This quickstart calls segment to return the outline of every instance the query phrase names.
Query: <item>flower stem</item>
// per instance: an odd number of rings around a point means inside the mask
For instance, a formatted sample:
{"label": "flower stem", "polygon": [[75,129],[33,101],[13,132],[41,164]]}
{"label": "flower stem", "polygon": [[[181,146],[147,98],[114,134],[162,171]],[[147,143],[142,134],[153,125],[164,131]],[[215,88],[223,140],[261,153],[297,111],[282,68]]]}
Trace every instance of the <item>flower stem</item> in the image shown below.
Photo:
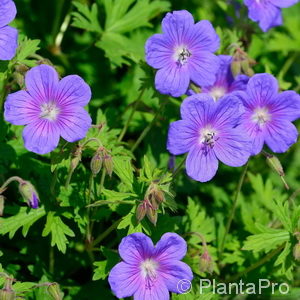
{"label": "flower stem", "polygon": [[23,183],[24,181],[23,179],[17,176],[12,176],[14,177],[11,177],[4,182],[4,183],[0,188],[0,194],[4,192],[4,191],[9,184],[14,181],[18,181],[19,183]]}
{"label": "flower stem", "polygon": [[100,181],[99,190],[99,195],[101,194],[104,186],[104,183],[106,175],[106,170],[103,168]]}
{"label": "flower stem", "polygon": [[187,156],[187,154],[185,154],[185,156],[178,166],[175,170],[173,174],[173,179],[178,175],[182,168],[185,163]]}
{"label": "flower stem", "polygon": [[278,254],[284,248],[285,244],[282,245],[276,249],[270,252],[265,256],[261,259],[255,263],[239,273],[231,277],[225,281],[225,283],[234,282],[245,275],[246,274],[252,271],[261,266]]}
{"label": "flower stem", "polygon": [[92,193],[94,177],[93,174],[91,174],[89,180],[89,187],[87,201],[88,202],[87,209],[87,224],[86,239],[89,244],[90,244],[92,239],[91,226],[90,219],[90,215],[91,193]]}
{"label": "flower stem", "polygon": [[248,168],[248,162],[247,162],[243,169],[243,171],[240,177],[239,181],[235,195],[234,200],[230,214],[228,221],[227,221],[225,233],[221,242],[219,252],[219,260],[221,260],[225,244],[227,236],[230,230],[230,229],[233,219],[237,205],[238,201],[242,186],[244,182],[245,178]]}
{"label": "flower stem", "polygon": [[143,88],[140,92],[139,96],[138,97],[135,101],[130,114],[128,119],[124,126],[120,135],[118,139],[119,142],[123,139],[126,133],[130,123],[131,122],[133,117],[142,98],[145,91],[145,88]]}
{"label": "flower stem", "polygon": [[299,54],[300,53],[296,52],[288,58],[285,63],[281,69],[280,73],[279,73],[278,77],[283,79],[285,75],[289,69],[292,65],[294,61],[297,57]]}
{"label": "flower stem", "polygon": [[94,246],[98,244],[105,238],[114,230],[115,230],[123,219],[124,218],[122,218],[118,220],[114,223],[105,231],[94,240],[93,245]]}
{"label": "flower stem", "polygon": [[144,130],[139,137],[131,149],[132,152],[134,152],[137,148],[148,133],[150,131],[152,127],[155,123],[158,117],[162,111],[165,105],[166,105],[166,101],[163,102],[162,101],[155,115],[152,120]]}

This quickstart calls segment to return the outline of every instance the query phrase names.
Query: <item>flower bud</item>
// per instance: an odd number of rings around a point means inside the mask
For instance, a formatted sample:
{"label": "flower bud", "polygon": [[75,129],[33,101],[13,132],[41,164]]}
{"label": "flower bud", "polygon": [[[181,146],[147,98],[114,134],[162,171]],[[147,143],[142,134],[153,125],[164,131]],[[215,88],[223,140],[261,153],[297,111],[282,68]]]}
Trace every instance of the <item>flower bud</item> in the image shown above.
{"label": "flower bud", "polygon": [[48,294],[52,297],[53,300],[62,300],[63,298],[63,294],[60,289],[58,284],[56,283],[52,283],[48,286],[47,290]]}
{"label": "flower bud", "polygon": [[104,166],[107,173],[110,177],[112,176],[113,168],[113,163],[112,156],[108,154],[106,154],[103,159],[104,161]]}
{"label": "flower bud", "polygon": [[38,194],[36,190],[32,184],[28,181],[24,181],[19,183],[19,190],[24,199],[26,200],[29,206],[35,209],[38,208],[39,200]]}
{"label": "flower bud", "polygon": [[16,294],[15,292],[12,288],[12,283],[14,280],[15,279],[11,277],[5,273],[1,273],[1,275],[5,277],[4,286],[2,290],[0,290],[0,300],[14,300],[18,298],[16,298]]}
{"label": "flower bud", "polygon": [[206,249],[202,255],[201,254],[200,261],[200,271],[206,273],[206,272],[211,274],[213,271],[213,263],[212,259],[207,250]]}
{"label": "flower bud", "polygon": [[70,169],[72,173],[75,169],[76,169],[78,165],[81,160],[82,154],[82,148],[79,146],[78,146],[74,153],[72,158],[71,160]]}
{"label": "flower bud", "polygon": [[241,74],[241,65],[240,61],[234,60],[233,61],[231,64],[231,71],[234,77],[240,74]]}
{"label": "flower bud", "polygon": [[151,223],[155,226],[156,226],[158,214],[157,216],[157,210],[150,207],[147,207],[147,213],[146,211],[147,217]]}
{"label": "flower bud", "polygon": [[0,195],[0,216],[4,215],[3,214],[4,206],[4,201],[5,199],[3,195]]}
{"label": "flower bud", "polygon": [[100,171],[102,167],[102,163],[103,161],[102,157],[99,152],[96,152],[96,153],[92,158],[90,165],[90,166],[93,176],[96,176]]}
{"label": "flower bud", "polygon": [[163,191],[158,188],[153,190],[153,194],[152,194],[155,199],[158,203],[158,204],[162,204],[160,203],[164,202],[165,199]]}
{"label": "flower bud", "polygon": [[149,207],[155,210],[157,210],[159,208],[159,204],[158,203],[154,197],[152,193],[151,193],[147,196],[146,196],[145,200]]}
{"label": "flower bud", "polygon": [[138,222],[141,222],[144,218],[146,214],[147,208],[147,206],[145,202],[143,202],[139,204],[136,211],[136,215]]}
{"label": "flower bud", "polygon": [[279,176],[285,176],[285,174],[282,166],[280,161],[279,160],[276,156],[270,154],[267,158],[267,162],[272,169],[276,172],[277,172]]}
{"label": "flower bud", "polygon": [[246,58],[242,60],[241,63],[241,68],[244,74],[248,74],[247,73],[250,67],[249,60]]}
{"label": "flower bud", "polygon": [[294,257],[296,261],[300,261],[300,242],[298,242],[295,246],[293,252]]}
{"label": "flower bud", "polygon": [[13,290],[9,290],[3,289],[1,290],[0,291],[0,300],[14,300],[18,298],[16,298],[16,294]]}

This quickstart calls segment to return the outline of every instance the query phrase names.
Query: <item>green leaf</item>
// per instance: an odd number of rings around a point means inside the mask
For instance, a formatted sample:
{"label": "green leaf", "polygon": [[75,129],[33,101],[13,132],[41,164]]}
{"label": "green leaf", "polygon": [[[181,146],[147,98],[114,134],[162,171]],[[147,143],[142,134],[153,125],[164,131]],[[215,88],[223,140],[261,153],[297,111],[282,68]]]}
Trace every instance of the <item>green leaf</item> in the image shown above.
{"label": "green leaf", "polygon": [[162,12],[168,11],[170,6],[169,2],[165,1],[160,1],[156,0],[152,1],[146,0],[138,0],[140,1],[128,0],[117,1],[109,0],[104,0],[105,11],[107,16],[105,26],[105,31],[109,32],[120,33],[124,33],[132,31],[140,27],[146,26],[150,26],[149,20],[158,14]]}
{"label": "green leaf", "polygon": [[96,3],[93,4],[90,10],[87,4],[83,4],[77,1],[72,1],[73,5],[78,9],[78,12],[72,12],[73,20],[72,26],[89,31],[100,33],[102,32],[102,29],[99,23],[98,18],[98,8]]}
{"label": "green leaf", "polygon": [[115,174],[120,178],[121,182],[125,184],[131,191],[134,178],[133,174],[133,170],[134,170],[131,164],[131,159],[130,157],[126,157],[114,156],[113,158],[114,170]]}
{"label": "green leaf", "polygon": [[281,197],[278,197],[274,199],[274,214],[276,215],[283,225],[285,229],[291,233],[293,233],[292,222],[290,215],[289,209],[289,205],[288,201]]}
{"label": "green leaf", "polygon": [[262,230],[265,232],[254,235],[248,236],[247,239],[244,244],[243,249],[244,250],[253,250],[254,252],[258,252],[264,250],[265,252],[269,252],[269,251],[286,242],[290,239],[290,235],[288,231],[279,229],[275,229],[267,228],[258,224],[257,225],[261,231]]}
{"label": "green leaf", "polygon": [[44,229],[42,233],[42,236],[46,236],[50,234],[51,232],[51,246],[55,246],[56,245],[59,250],[63,253],[67,252],[66,251],[66,246],[68,242],[67,236],[74,237],[75,235],[73,231],[65,224],[63,222],[60,217],[55,215],[55,212],[49,212],[47,216],[47,221]]}
{"label": "green leaf", "polygon": [[29,57],[35,54],[40,48],[39,46],[40,40],[31,40],[26,37],[20,37],[19,41],[19,45],[15,58],[10,62],[13,64],[18,63],[23,64],[29,67],[33,67],[37,64],[33,60],[29,59]]}
{"label": "green leaf", "polygon": [[4,235],[5,234],[9,233],[9,238],[12,239],[18,229],[22,227],[22,233],[25,238],[30,228],[36,221],[37,221],[46,214],[44,208],[33,209],[29,209],[26,207],[22,207],[16,215],[6,218],[0,218],[0,234]]}
{"label": "green leaf", "polygon": [[16,282],[13,286],[12,288],[14,291],[19,293],[26,292],[30,291],[36,284],[37,283],[29,282]]}
{"label": "green leaf", "polygon": [[102,254],[108,259],[104,261],[94,262],[94,266],[96,266],[96,268],[94,271],[93,280],[97,280],[101,279],[104,280],[108,275],[112,268],[117,264],[120,259],[119,254],[107,248],[102,246],[101,249]]}

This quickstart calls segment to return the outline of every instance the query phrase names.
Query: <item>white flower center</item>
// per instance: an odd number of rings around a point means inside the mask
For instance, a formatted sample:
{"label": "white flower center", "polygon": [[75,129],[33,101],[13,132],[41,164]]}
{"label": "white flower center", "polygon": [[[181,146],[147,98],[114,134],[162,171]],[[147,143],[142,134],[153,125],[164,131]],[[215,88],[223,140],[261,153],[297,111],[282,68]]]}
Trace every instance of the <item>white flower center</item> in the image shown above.
{"label": "white flower center", "polygon": [[51,102],[43,103],[40,108],[41,110],[40,117],[44,119],[47,119],[51,121],[55,121],[56,120],[58,115],[60,111],[60,110],[53,101],[49,101]]}
{"label": "white flower center", "polygon": [[268,109],[265,107],[261,107],[263,108],[258,108],[254,110],[254,114],[252,116],[252,121],[256,123],[261,127],[265,125],[265,123],[266,123],[271,120],[271,116]]}
{"label": "white flower center", "polygon": [[174,55],[173,57],[176,62],[181,65],[183,65],[187,63],[188,59],[191,55],[191,53],[186,46],[183,45],[176,48],[175,49]]}
{"label": "white flower center", "polygon": [[207,146],[213,147],[215,143],[216,139],[217,141],[216,135],[216,131],[210,127],[206,127],[206,128],[201,129],[200,134],[200,138],[199,140],[200,144],[203,144]]}
{"label": "white flower center", "polygon": [[158,267],[158,263],[152,259],[147,259],[143,261],[140,266],[142,276],[147,279],[151,280],[151,281],[156,279],[156,276],[157,272],[156,272]]}
{"label": "white flower center", "polygon": [[225,95],[227,91],[226,90],[224,87],[213,87],[210,92],[209,94],[212,96],[215,102]]}

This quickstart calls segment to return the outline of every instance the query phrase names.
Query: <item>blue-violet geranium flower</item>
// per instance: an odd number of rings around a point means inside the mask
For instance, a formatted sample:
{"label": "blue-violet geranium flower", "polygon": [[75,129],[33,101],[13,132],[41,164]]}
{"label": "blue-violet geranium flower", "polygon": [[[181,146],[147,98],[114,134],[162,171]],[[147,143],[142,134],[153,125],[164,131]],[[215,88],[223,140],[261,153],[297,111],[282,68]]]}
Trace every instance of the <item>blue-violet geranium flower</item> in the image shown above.
{"label": "blue-violet geranium flower", "polygon": [[239,99],[233,95],[227,95],[215,102],[210,95],[202,93],[191,96],[185,99],[181,106],[181,116],[182,120],[176,121],[170,124],[168,135],[167,149],[174,155],[179,155],[188,152],[186,163],[186,170],[188,175],[195,180],[202,182],[206,182],[212,179],[216,174],[218,167],[218,160],[229,166],[236,167],[242,166],[247,162],[250,155],[251,146],[251,142],[244,129],[239,126],[244,110],[243,106]]}
{"label": "blue-violet geranium flower", "polygon": [[0,60],[8,60],[12,59],[15,55],[17,47],[18,33],[16,29],[7,25],[13,21],[16,15],[16,6],[12,0],[1,0],[0,3]]}
{"label": "blue-violet geranium flower", "polygon": [[88,104],[91,98],[91,92],[90,87],[86,84],[82,78],[76,75],[69,75],[60,80],[56,71],[53,67],[46,65],[41,65],[33,68],[27,72],[25,78],[26,90],[19,91],[8,95],[5,104],[5,120],[15,125],[26,125],[23,131],[23,137],[26,149],[39,154],[49,153],[56,148],[59,142],[60,136],[69,142],[74,142],[85,137],[91,125],[91,119],[88,113],[83,107]]}
{"label": "blue-violet geranium flower", "polygon": [[163,94],[167,94],[178,97],[186,93],[191,80],[199,86],[208,85],[212,84],[216,78],[216,73],[219,67],[219,60],[217,56],[213,54],[219,47],[220,41],[212,25],[209,21],[203,20],[195,24],[193,17],[187,10],[175,11],[166,15],[162,22],[162,34],[156,34],[148,39],[145,46],[146,56],[146,60],[149,65],[158,70],[155,77],[155,85],[157,90]]}
{"label": "blue-violet geranium flower", "polygon": [[245,5],[248,7],[248,15],[250,19],[254,21],[259,23],[260,28],[265,32],[271,28],[277,26],[282,25],[282,19],[281,8],[289,7],[299,2],[299,0],[244,0]]}
{"label": "blue-violet geranium flower", "polygon": [[[175,233],[167,233],[163,235],[158,243],[154,246],[150,238],[142,233],[134,233],[122,239],[119,249],[119,253],[123,261],[119,263],[110,271],[109,278],[109,283],[113,292],[119,299],[122,298],[133,296],[135,300],[169,300],[169,292],[178,293],[182,292],[178,286],[184,279],[187,283],[192,280],[193,276],[192,272],[189,266],[180,260],[186,255],[187,247],[185,240]],[[185,291],[189,289],[188,285],[183,290]]]}
{"label": "blue-violet geranium flower", "polygon": [[279,87],[276,78],[269,74],[255,74],[249,81],[245,92],[239,92],[238,94],[244,105],[246,111],[242,118],[241,126],[245,129],[252,140],[252,154],[255,155],[261,152],[265,142],[273,152],[280,153],[287,151],[289,147],[297,142],[298,132],[295,126],[291,123],[300,117],[300,97],[295,91],[286,91],[278,94]]}

